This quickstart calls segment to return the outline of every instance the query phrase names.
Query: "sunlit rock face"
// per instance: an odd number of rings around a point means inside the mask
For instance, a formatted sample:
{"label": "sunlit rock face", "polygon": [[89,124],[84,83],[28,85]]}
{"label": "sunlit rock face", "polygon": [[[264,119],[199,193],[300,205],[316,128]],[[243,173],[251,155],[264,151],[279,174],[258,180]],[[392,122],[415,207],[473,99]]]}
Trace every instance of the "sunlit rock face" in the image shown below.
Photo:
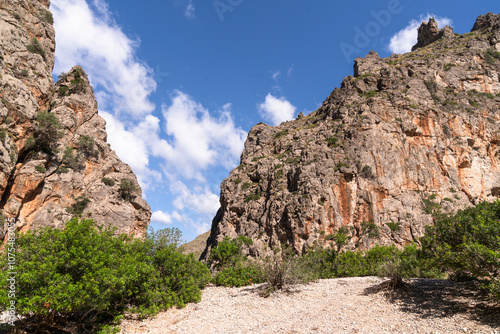
{"label": "sunlit rock face", "polygon": [[500,196],[500,82],[500,16],[489,13],[478,18],[472,32],[464,35],[454,34],[449,26],[441,30],[431,21],[420,28],[419,42],[412,52],[381,59],[373,50],[364,58],[355,58],[354,75],[346,77],[339,88],[335,89],[318,110],[306,116],[274,127],[261,123],[251,128],[241,158],[241,165],[233,170],[221,186],[220,210],[214,219],[204,258],[215,244],[227,237],[246,236],[254,240],[247,252],[253,255],[262,255],[275,245],[287,244],[302,252],[319,240],[321,244],[335,246],[334,236],[341,228],[348,235],[347,249],[366,249],[376,244],[393,244],[400,246],[416,241],[424,232],[425,226],[432,223],[432,210],[452,211],[474,205],[482,201],[494,201]]}
{"label": "sunlit rock face", "polygon": [[[55,35],[48,1],[2,0],[0,4],[0,164],[0,207],[4,218],[15,219],[17,229],[22,231],[46,226],[61,227],[76,214],[86,218],[93,218],[98,224],[117,227],[117,231],[140,237],[144,234],[150,220],[151,209],[141,196],[141,191],[136,178],[129,166],[121,162],[106,142],[105,120],[98,115],[96,100],[84,70],[78,65],[54,84],[51,73],[54,65]],[[39,123],[36,116],[42,113],[54,114],[60,126],[47,148],[41,149],[31,142],[39,136]],[[126,195],[119,185],[124,178],[131,185]],[[5,239],[5,226],[0,226],[0,238]]]}

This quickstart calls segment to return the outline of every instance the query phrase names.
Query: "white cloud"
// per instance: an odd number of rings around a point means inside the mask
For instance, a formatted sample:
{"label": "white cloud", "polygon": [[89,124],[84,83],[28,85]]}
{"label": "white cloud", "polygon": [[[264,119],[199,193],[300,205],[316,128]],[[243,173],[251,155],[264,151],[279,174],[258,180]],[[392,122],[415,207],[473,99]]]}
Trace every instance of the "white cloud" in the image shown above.
{"label": "white cloud", "polygon": [[202,215],[208,215],[213,217],[217,211],[220,205],[219,202],[219,197],[211,192],[206,186],[195,186],[191,189],[187,187],[182,181],[177,181],[172,183],[170,187],[172,192],[177,195],[177,196],[173,203],[176,209],[180,210],[189,209],[194,211]]}
{"label": "white cloud", "polygon": [[452,26],[452,20],[448,18],[444,18],[431,14],[421,15],[418,20],[415,19],[410,21],[408,26],[396,33],[391,39],[388,48],[393,53],[403,53],[411,51],[411,48],[417,43],[418,33],[418,29],[423,21],[428,21],[430,17],[434,17],[440,29],[445,26],[448,25]]}
{"label": "white cloud", "polygon": [[191,0],[189,0],[187,5],[185,9],[184,16],[187,18],[192,19],[196,17],[195,10],[195,6],[194,8],[193,1]]}
{"label": "white cloud", "polygon": [[264,102],[258,106],[259,112],[263,118],[269,121],[274,125],[278,125],[282,122],[293,119],[296,109],[292,104],[283,97],[279,98],[275,97],[269,93],[266,97]]}
{"label": "white cloud", "polygon": [[85,0],[53,0],[51,6],[54,17],[54,26],[56,30],[56,59],[54,71],[57,73],[67,71],[76,64],[82,65],[91,79],[94,88],[98,91],[99,101],[103,109],[112,109],[116,112],[138,116],[150,113],[154,110],[155,106],[149,99],[149,95],[156,89],[156,84],[152,77],[152,70],[134,56],[139,43],[127,37],[116,23],[110,19],[109,11],[106,3],[102,0],[92,0],[97,12],[93,12]]}
{"label": "white cloud", "polygon": [[173,219],[172,215],[169,214],[160,210],[153,212],[151,217],[151,221],[160,223],[168,225],[173,223]]}
{"label": "white cloud", "polygon": [[106,128],[108,135],[108,141],[113,149],[123,162],[127,163],[133,170],[137,177],[143,191],[146,191],[152,183],[161,181],[162,177],[160,173],[149,168],[149,157],[153,149],[168,151],[169,147],[168,143],[158,137],[159,130],[158,119],[151,115],[146,116],[145,120],[134,127],[130,130],[127,130],[125,124],[109,113],[105,111],[99,111],[100,115],[106,120]]}
{"label": "white cloud", "polygon": [[185,177],[195,177],[196,171],[202,170],[212,166],[222,166],[226,168],[234,167],[243,148],[247,133],[240,128],[236,128],[230,113],[230,104],[226,104],[219,112],[219,117],[215,118],[200,104],[196,102],[186,94],[180,91],[175,91],[172,97],[172,103],[168,106],[163,106],[163,113],[166,123],[166,133],[172,137],[172,149],[168,158],[174,168],[178,169]]}

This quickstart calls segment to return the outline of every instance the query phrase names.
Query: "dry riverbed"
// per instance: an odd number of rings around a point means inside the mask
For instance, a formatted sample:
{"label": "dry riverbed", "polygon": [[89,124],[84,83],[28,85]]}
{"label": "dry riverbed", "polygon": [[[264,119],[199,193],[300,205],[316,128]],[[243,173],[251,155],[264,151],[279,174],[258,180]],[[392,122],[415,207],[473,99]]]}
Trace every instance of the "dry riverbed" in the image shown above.
{"label": "dry riverbed", "polygon": [[260,285],[239,288],[209,287],[204,289],[201,302],[189,305],[182,309],[173,309],[160,313],[157,317],[141,321],[129,319],[123,322],[121,333],[197,333],[358,333],[477,333],[500,334],[500,305],[490,303],[473,288],[472,283],[463,282],[459,283],[443,280],[415,279],[403,290],[390,293],[386,290],[380,290],[379,286],[385,280],[375,277],[361,277],[323,280],[300,286],[290,292],[278,292],[265,299],[259,296]]}

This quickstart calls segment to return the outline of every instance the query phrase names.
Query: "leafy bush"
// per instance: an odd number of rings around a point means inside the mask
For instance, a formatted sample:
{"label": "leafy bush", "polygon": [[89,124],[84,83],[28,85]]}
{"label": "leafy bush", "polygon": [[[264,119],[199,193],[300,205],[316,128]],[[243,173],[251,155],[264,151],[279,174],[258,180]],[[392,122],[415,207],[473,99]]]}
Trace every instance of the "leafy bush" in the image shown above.
{"label": "leafy bush", "polygon": [[208,261],[209,265],[214,268],[216,272],[212,281],[215,285],[232,286],[238,287],[255,283],[263,282],[263,274],[261,269],[257,263],[249,259],[242,252],[242,245],[252,245],[252,240],[243,236],[231,240],[227,237],[216,245],[211,251]]}
{"label": "leafy bush", "polygon": [[260,199],[260,192],[257,192],[255,193],[250,194],[245,198],[244,202],[246,202],[255,201]]}
{"label": "leafy bush", "polygon": [[44,60],[46,59],[45,56],[45,52],[44,50],[39,43],[38,39],[34,37],[31,40],[31,44],[30,44],[26,46],[27,50],[33,53],[41,55]]}
{"label": "leafy bush", "polygon": [[[30,231],[17,238],[16,267],[16,312],[26,318],[22,325],[28,326],[58,323],[72,321],[80,324],[82,330],[94,332],[116,322],[126,310],[145,315],[154,314],[175,305],[182,307],[187,303],[200,300],[200,290],[210,281],[210,275],[207,267],[190,256],[179,254],[172,245],[152,253],[153,245],[149,240],[132,239],[125,235],[115,235],[113,230],[99,227],[91,220],[79,220],[75,218],[67,223],[64,230],[46,228],[36,232]],[[8,274],[7,252],[3,252],[0,262],[0,311],[4,310],[11,304],[7,294]]]}
{"label": "leafy bush", "polygon": [[436,214],[434,218],[434,225],[427,227],[425,235],[422,239],[422,248],[427,257],[432,259],[435,264],[448,271],[455,277],[471,277],[478,278],[489,277],[490,283],[486,284],[492,287],[496,291],[500,277],[500,201],[492,203],[482,202],[475,207],[460,211],[454,215]]}
{"label": "leafy bush", "polygon": [[46,169],[44,165],[42,164],[35,166],[35,169],[37,172],[44,173],[46,172]]}
{"label": "leafy bush", "polygon": [[46,10],[44,10],[40,12],[40,16],[42,20],[43,20],[51,25],[54,23],[53,16],[51,12]]}
{"label": "leafy bush", "polygon": [[201,300],[201,290],[210,282],[211,278],[209,269],[202,263],[195,259],[193,254],[185,255],[180,252],[172,244],[158,249],[154,253],[154,264],[159,272],[159,282],[157,283],[163,300],[161,304],[163,305],[183,307],[188,303],[193,302],[197,302]]}
{"label": "leafy bush", "polygon": [[239,287],[249,285],[255,283],[259,283],[264,281],[263,273],[262,270],[258,264],[249,260],[245,261],[241,261],[221,271],[217,272],[212,280],[214,284],[221,286]]}
{"label": "leafy bush", "polygon": [[121,179],[119,190],[121,198],[127,201],[131,201],[135,196],[134,193],[138,190],[134,183],[131,179]]}
{"label": "leafy bush", "polygon": [[106,185],[109,186],[113,186],[115,183],[115,181],[111,178],[104,177],[100,180]]}
{"label": "leafy bush", "polygon": [[338,143],[339,139],[337,137],[333,136],[330,137],[324,140],[326,141],[328,146],[331,147],[338,147],[339,145]]}
{"label": "leafy bush", "polygon": [[492,48],[488,49],[484,54],[485,60],[489,65],[493,65],[495,64],[497,59],[500,59],[500,52],[497,51]]}
{"label": "leafy bush", "polygon": [[58,89],[58,91],[59,95],[64,96],[68,96],[69,94],[69,89],[70,91],[69,87],[65,86],[60,86]]}
{"label": "leafy bush", "polygon": [[246,258],[242,253],[242,245],[252,245],[253,241],[245,236],[240,236],[236,238],[231,240],[228,236],[224,240],[220,242],[211,250],[209,258],[208,263],[215,268],[221,270],[227,267],[232,267]]}
{"label": "leafy bush", "polygon": [[47,112],[38,112],[36,119],[36,124],[34,140],[35,140],[34,145],[43,150],[50,150],[54,145],[64,134],[60,129],[62,128],[58,119],[55,114]]}
{"label": "leafy bush", "polygon": [[95,145],[94,141],[91,137],[86,135],[83,135],[79,137],[77,147],[78,145],[79,150],[82,151],[85,156],[90,157],[94,157],[97,153],[94,147]]}
{"label": "leafy bush", "polygon": [[75,149],[72,147],[67,147],[64,153],[62,158],[62,162],[65,167],[70,168],[75,170],[79,169],[80,165],[80,157],[79,155],[74,153]]}
{"label": "leafy bush", "polygon": [[67,212],[80,217],[90,201],[87,197],[80,196],[76,198],[76,202],[66,209]]}
{"label": "leafy bush", "polygon": [[179,229],[174,227],[170,228],[160,229],[155,231],[151,226],[148,229],[147,237],[153,244],[154,250],[159,249],[167,247],[172,246],[176,249],[180,247],[185,241],[182,238],[182,233]]}

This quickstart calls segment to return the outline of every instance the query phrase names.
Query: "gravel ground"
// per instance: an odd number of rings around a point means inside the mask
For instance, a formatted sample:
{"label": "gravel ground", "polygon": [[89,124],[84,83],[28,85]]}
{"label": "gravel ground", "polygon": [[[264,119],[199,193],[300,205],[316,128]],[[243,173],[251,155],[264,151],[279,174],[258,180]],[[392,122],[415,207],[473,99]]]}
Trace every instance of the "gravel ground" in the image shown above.
{"label": "gravel ground", "polygon": [[129,319],[123,322],[121,333],[273,333],[436,333],[477,333],[500,334],[500,306],[489,303],[468,283],[459,283],[443,280],[415,279],[403,290],[391,293],[386,290],[380,290],[379,286],[385,280],[375,277],[361,277],[324,280],[296,287],[294,291],[276,293],[267,298],[259,297],[260,285],[239,288],[207,287],[203,292],[202,300],[197,304],[190,304],[182,309],[172,309],[161,313],[155,318],[141,321]]}

